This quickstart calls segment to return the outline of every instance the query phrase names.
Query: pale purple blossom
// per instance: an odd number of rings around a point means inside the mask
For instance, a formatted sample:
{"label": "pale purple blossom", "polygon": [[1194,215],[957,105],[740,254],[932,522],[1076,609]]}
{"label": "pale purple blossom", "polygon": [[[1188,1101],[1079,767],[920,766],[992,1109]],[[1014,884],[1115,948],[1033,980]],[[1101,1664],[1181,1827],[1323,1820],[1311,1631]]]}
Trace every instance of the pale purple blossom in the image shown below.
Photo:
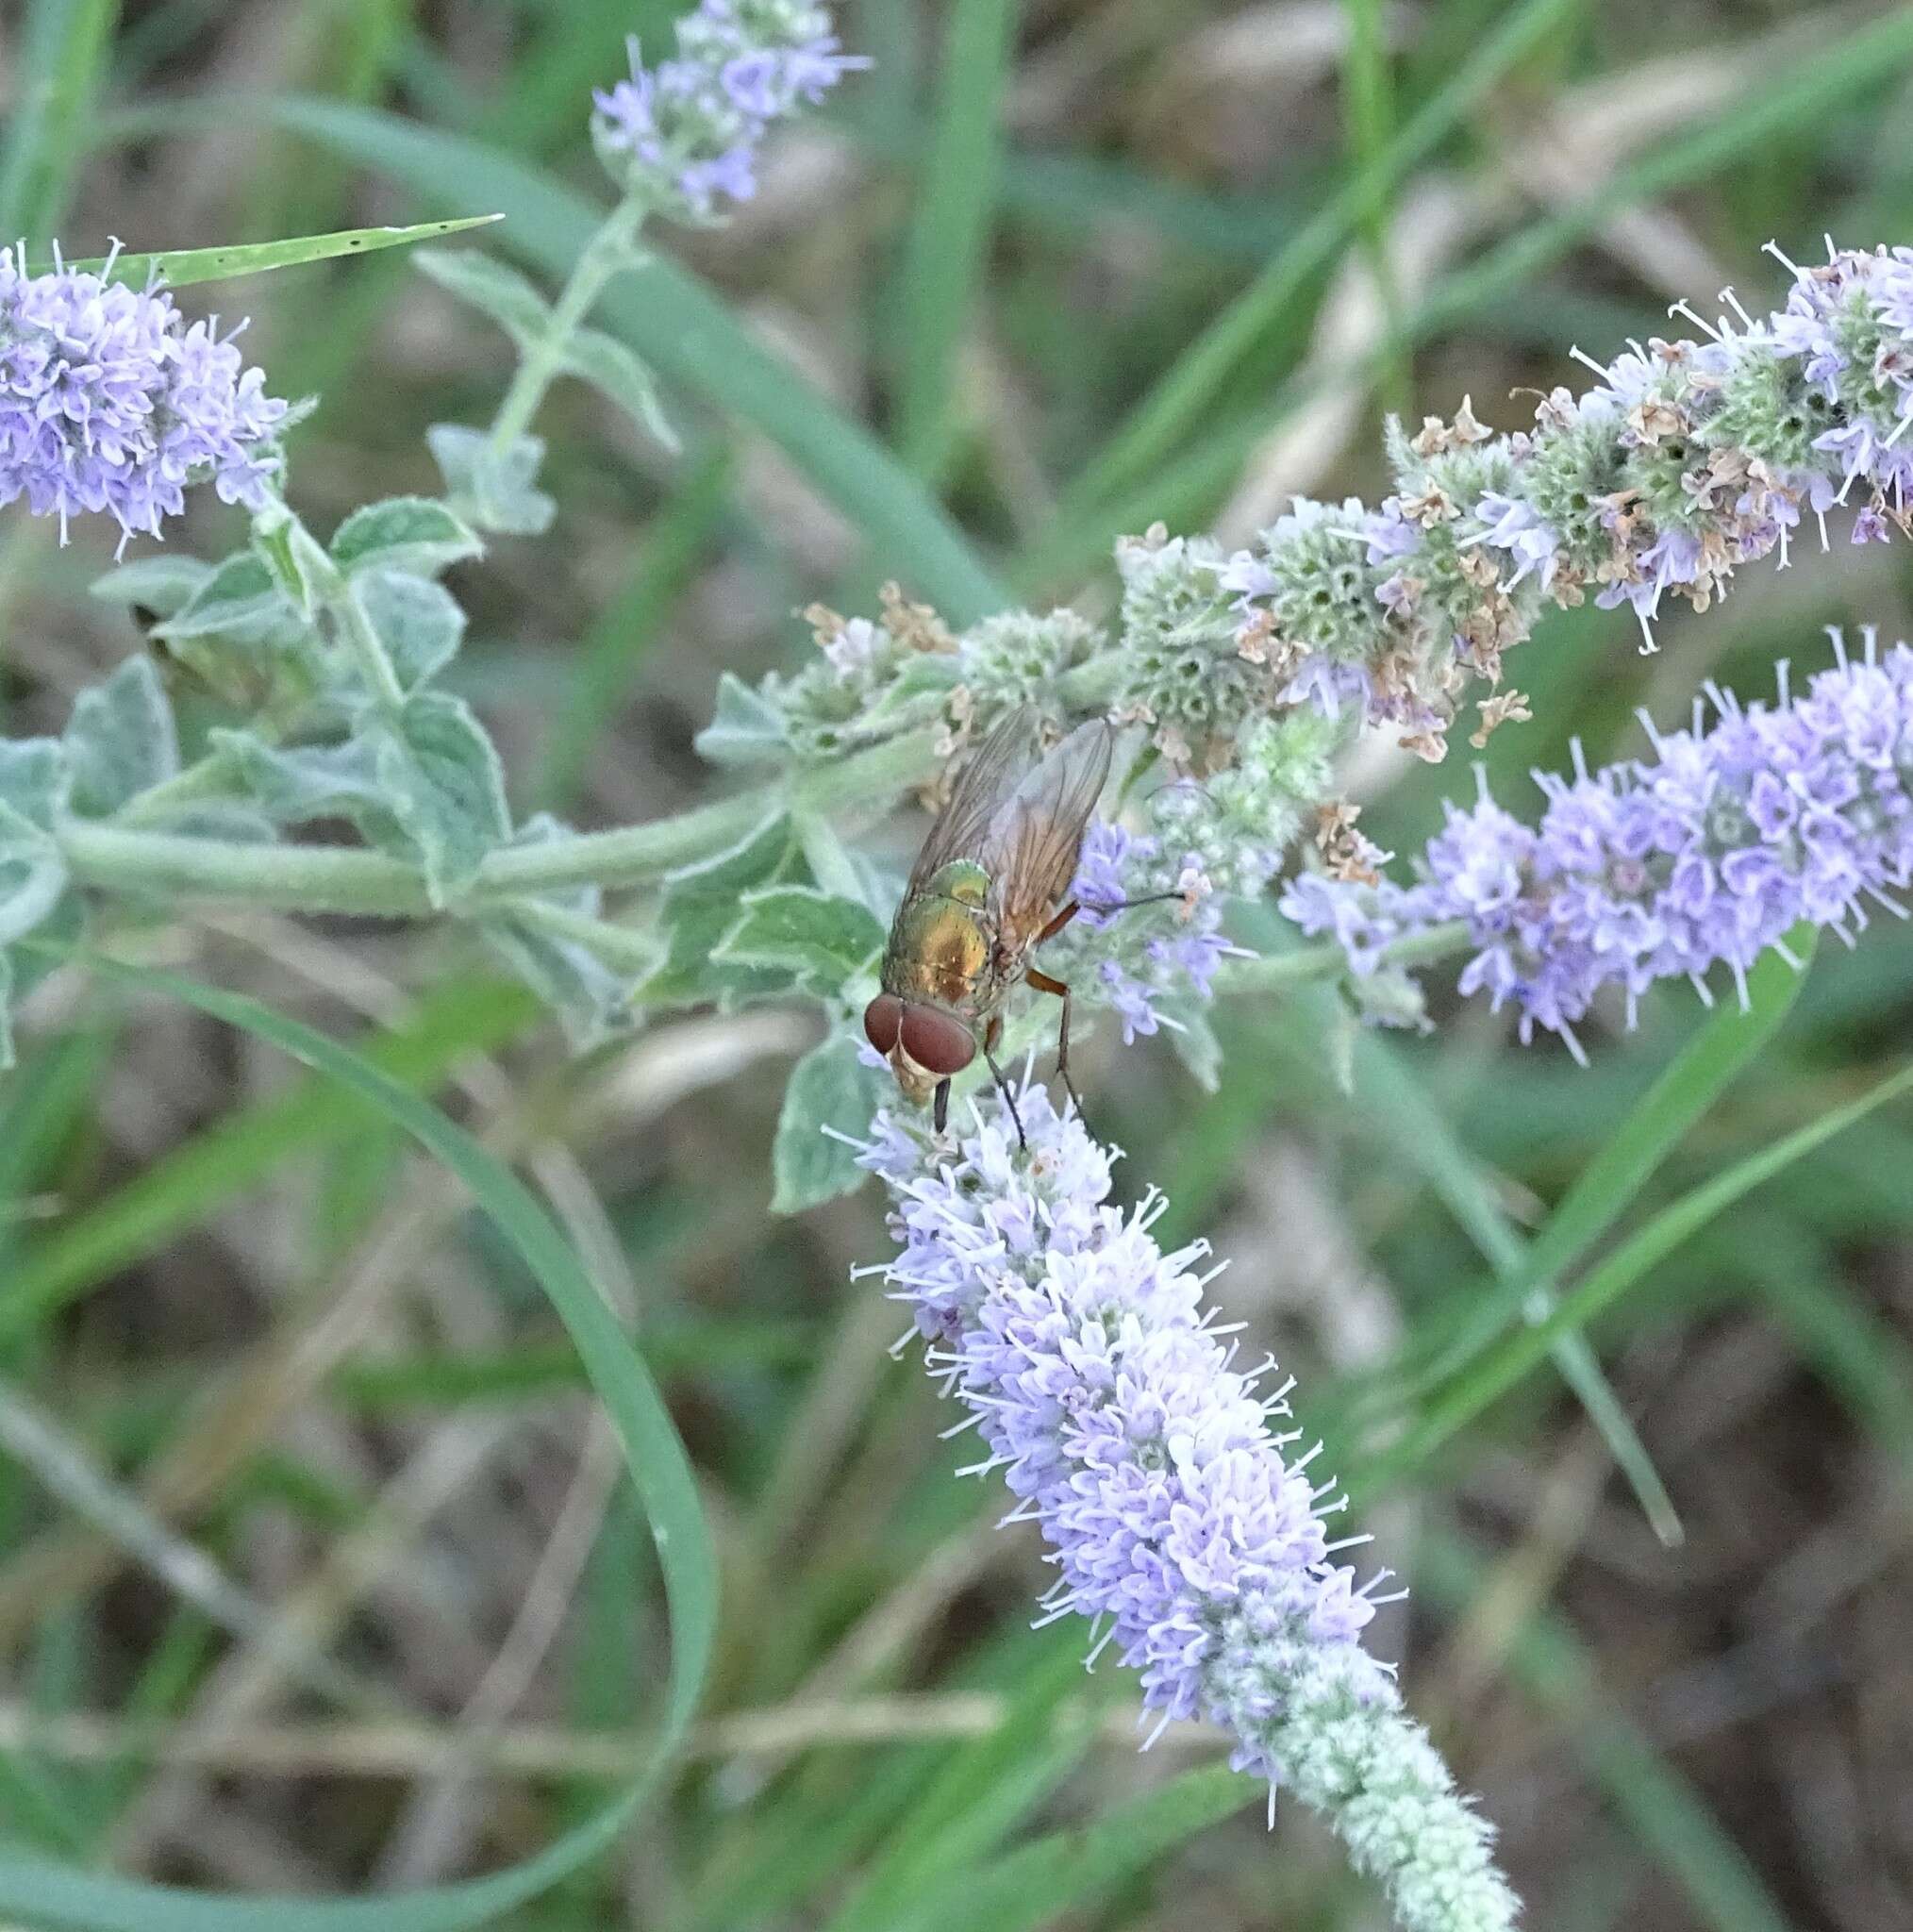
{"label": "pale purple blossom", "polygon": [[1058,1576],[1043,1601],[1047,1619],[1077,1614],[1092,1623],[1091,1660],[1107,1648],[1140,1674],[1143,1703],[1157,1723],[1205,1716],[1233,1735],[1235,1766],[1324,1810],[1359,1870],[1381,1881],[1406,1932],[1505,1932],[1519,1907],[1491,1860],[1492,1831],[1459,1794],[1422,1730],[1406,1716],[1392,1673],[1360,1646],[1381,1576],[1358,1585],[1330,1531],[1334,1485],[1312,1478],[1271,1363],[1247,1366],[1204,1300],[1206,1243],[1164,1255],[1152,1231],[1165,1204],[1155,1194],[1128,1212],[1110,1202],[1112,1155],[1032,1085],[1017,1095],[1026,1152],[995,1097],[980,1103],[957,1143],[931,1139],[915,1122],[880,1112],[861,1161],[888,1185],[897,1254],[880,1272],[911,1312],[932,1372],[968,1410],[985,1452],[971,1473],[1000,1471],[1017,1504],[1009,1518],[1040,1524]]}
{"label": "pale purple blossom", "polygon": [[262,373],[243,366],[230,330],[221,337],[214,322],[187,322],[164,291],[138,290],[63,266],[35,275],[13,249],[0,249],[0,505],[25,496],[31,513],[58,517],[63,540],[72,515],[105,512],[124,532],[159,535],[163,518],[181,512],[187,487],[209,480],[224,501],[258,508],[279,465],[276,441],[288,406],[265,394]]}
{"label": "pale purple blossom", "polygon": [[1574,1028],[1605,988],[1618,989],[1630,1024],[1640,994],[1659,980],[1687,977],[1706,998],[1708,975],[1723,967],[1744,997],[1747,971],[1801,922],[1848,937],[1867,924],[1870,905],[1902,912],[1896,894],[1913,882],[1913,657],[1905,643],[1880,653],[1869,630],[1864,655],[1816,675],[1804,693],[1791,693],[1783,672],[1778,701],[1745,705],[1709,685],[1710,725],[1697,702],[1692,728],[1662,733],[1649,725],[1653,755],[1568,777],[1536,774],[1546,802],[1538,824],[1527,825],[1482,792],[1472,808],[1455,808],[1417,866],[1415,883],[1371,886],[1317,878],[1296,880],[1281,906],[1305,933],[1334,938],[1357,975],[1372,974],[1392,941],[1447,921],[1465,921],[1471,952],[1458,988],[1518,1008],[1524,1041],[1537,1025],[1559,1034],[1578,1055]]}
{"label": "pale purple blossom", "polygon": [[[1078,925],[1105,939],[1095,968],[1100,997],[1121,1020],[1125,1044],[1178,1024],[1163,1008],[1177,998],[1209,998],[1215,973],[1223,958],[1241,952],[1222,935],[1220,899],[1199,856],[1191,852],[1173,862],[1160,839],[1098,818],[1087,830],[1069,896],[1079,905]],[[1164,891],[1177,896],[1152,904],[1110,909]]]}
{"label": "pale purple blossom", "polygon": [[649,193],[664,211],[702,221],[714,218],[722,202],[746,202],[757,194],[757,156],[770,126],[819,103],[845,73],[868,66],[867,58],[842,54],[827,8],[800,0],[706,0],[676,25],[677,56],[647,69],[634,37],[630,44],[631,77],[594,93],[593,140],[602,161],[627,191]]}
{"label": "pale purple blossom", "polygon": [[1475,516],[1486,527],[1481,541],[1490,547],[1505,551],[1517,565],[1505,587],[1511,589],[1535,572],[1544,591],[1552,585],[1560,546],[1560,534],[1528,503],[1502,491],[1486,491],[1475,508]]}

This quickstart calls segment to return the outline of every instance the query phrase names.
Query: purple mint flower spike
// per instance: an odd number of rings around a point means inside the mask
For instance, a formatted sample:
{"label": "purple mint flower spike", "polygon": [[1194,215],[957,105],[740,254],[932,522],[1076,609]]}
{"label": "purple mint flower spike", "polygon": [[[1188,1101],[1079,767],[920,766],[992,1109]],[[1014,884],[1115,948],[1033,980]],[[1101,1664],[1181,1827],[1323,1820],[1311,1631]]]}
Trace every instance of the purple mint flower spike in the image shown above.
{"label": "purple mint flower spike", "polygon": [[1059,1577],[1045,1600],[1047,1619],[1080,1614],[1099,1628],[1090,1658],[1110,1648],[1141,1675],[1144,1704],[1162,1724],[1204,1716],[1234,1735],[1233,1764],[1325,1812],[1359,1870],[1382,1882],[1406,1932],[1505,1932],[1519,1905],[1491,1860],[1492,1832],[1457,1790],[1423,1731],[1406,1715],[1392,1674],[1360,1647],[1379,1577],[1358,1588],[1324,1520],[1338,1506],[1288,1452],[1299,1436],[1268,1431],[1288,1393],[1242,1368],[1203,1299],[1205,1243],[1163,1255],[1151,1231],[1165,1204],[1156,1195],[1129,1214],[1108,1202],[1113,1156],[1030,1085],[1018,1097],[1027,1155],[993,1097],[954,1150],[899,1118],[880,1113],[861,1159],[890,1189],[898,1255],[882,1270],[896,1298],[910,1305],[933,1372],[970,1410],[988,1453],[975,1471],[1001,1470],[1023,1518],[1040,1523]]}
{"label": "purple mint flower spike", "polygon": [[1519,1008],[1522,1040],[1538,1025],[1559,1034],[1579,1058],[1573,1027],[1606,986],[1621,990],[1631,1024],[1638,997],[1655,981],[1685,976],[1707,998],[1706,975],[1723,964],[1744,998],[1746,974],[1759,956],[1802,922],[1849,936],[1867,923],[1869,902],[1902,914],[1895,894],[1913,883],[1913,652],[1904,642],[1881,653],[1870,628],[1861,659],[1850,662],[1835,634],[1839,661],[1793,695],[1783,664],[1778,702],[1743,705],[1709,686],[1715,720],[1705,728],[1698,704],[1692,729],[1660,733],[1649,725],[1654,756],[1568,778],[1537,774],[1547,805],[1532,828],[1483,795],[1472,808],[1450,808],[1447,824],[1419,861],[1417,884],[1370,887],[1314,877],[1296,880],[1281,908],[1306,934],[1333,936],[1357,975],[1371,974],[1389,942],[1443,922],[1464,922],[1473,949],[1458,988]]}
{"label": "purple mint flower spike", "polygon": [[[1125,1044],[1180,1024],[1162,1010],[1158,1002],[1189,997],[1208,998],[1215,972],[1224,958],[1242,952],[1222,937],[1220,898],[1198,856],[1189,853],[1178,869],[1166,858],[1162,841],[1100,819],[1092,821],[1084,839],[1075,877],[1066,896],[1079,903],[1078,924],[1088,933],[1103,935],[1108,952],[1096,962],[1099,996],[1119,1016]],[[1164,891],[1182,897],[1115,911],[1101,910]]]}
{"label": "purple mint flower spike", "polygon": [[163,518],[180,512],[188,486],[210,479],[223,500],[258,508],[279,465],[275,442],[288,410],[284,402],[266,396],[260,371],[243,367],[230,332],[223,339],[209,322],[186,323],[168,294],[156,289],[140,291],[62,266],[33,275],[15,249],[0,249],[0,506],[25,495],[31,514],[58,516],[63,542],[72,515],[104,512],[117,520],[125,539],[139,531],[158,536]]}
{"label": "purple mint flower spike", "polygon": [[593,140],[604,165],[627,192],[646,194],[665,212],[694,220],[713,221],[723,202],[746,202],[757,194],[756,154],[772,125],[821,102],[845,73],[867,67],[868,60],[841,53],[827,9],[805,0],[706,0],[676,25],[677,57],[647,70],[634,40],[630,45],[631,76],[594,93]]}

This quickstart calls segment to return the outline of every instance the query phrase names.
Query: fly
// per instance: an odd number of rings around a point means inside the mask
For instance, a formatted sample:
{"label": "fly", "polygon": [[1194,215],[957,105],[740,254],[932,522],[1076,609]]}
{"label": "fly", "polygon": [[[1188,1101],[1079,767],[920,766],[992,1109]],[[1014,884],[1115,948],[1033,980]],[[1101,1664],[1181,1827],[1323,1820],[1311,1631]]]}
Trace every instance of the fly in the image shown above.
{"label": "fly", "polygon": [[1115,734],[1104,720],[1084,724],[1044,754],[1037,752],[1038,713],[1025,706],[1006,716],[982,742],[935,820],[909,876],[882,959],[879,992],[864,1010],[864,1029],[873,1046],[889,1061],[906,1096],[920,1107],[934,1097],[935,1128],[944,1130],[952,1081],[981,1051],[1023,1141],[1020,1116],[996,1058],[1007,995],[1020,981],[1061,999],[1057,1074],[1080,1114],[1081,1104],[1069,1072],[1071,987],[1028,962],[1032,949],[1063,929],[1078,913],[1077,902],[1061,903],[1077,870],[1083,838],[1110,770]]}

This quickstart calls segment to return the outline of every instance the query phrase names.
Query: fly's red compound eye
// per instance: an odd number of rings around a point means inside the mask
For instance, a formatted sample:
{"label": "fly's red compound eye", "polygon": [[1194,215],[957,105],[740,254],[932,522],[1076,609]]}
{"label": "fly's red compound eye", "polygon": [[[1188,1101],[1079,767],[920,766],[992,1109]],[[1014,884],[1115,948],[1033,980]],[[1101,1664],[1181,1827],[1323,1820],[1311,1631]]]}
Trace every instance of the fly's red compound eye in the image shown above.
{"label": "fly's red compound eye", "polygon": [[976,1041],[968,1026],[953,1016],[924,1006],[905,1007],[901,1020],[900,1036],[905,1054],[921,1068],[938,1077],[948,1077],[963,1070],[976,1055]]}
{"label": "fly's red compound eye", "polygon": [[903,1017],[903,1003],[895,994],[880,993],[867,1005],[863,1022],[866,1035],[872,1046],[888,1059],[897,1046]]}

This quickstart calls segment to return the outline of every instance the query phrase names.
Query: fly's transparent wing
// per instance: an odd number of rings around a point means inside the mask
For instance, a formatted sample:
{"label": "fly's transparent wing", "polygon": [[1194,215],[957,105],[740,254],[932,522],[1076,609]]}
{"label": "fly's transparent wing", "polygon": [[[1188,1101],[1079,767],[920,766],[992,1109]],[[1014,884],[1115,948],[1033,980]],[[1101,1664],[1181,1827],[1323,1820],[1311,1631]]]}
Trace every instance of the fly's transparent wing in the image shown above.
{"label": "fly's transparent wing", "polygon": [[1026,705],[1006,714],[978,746],[933,824],[911,872],[906,896],[918,891],[943,866],[956,858],[982,859],[990,828],[999,812],[1040,765],[1034,769],[1039,714]]}
{"label": "fly's transparent wing", "polygon": [[1098,720],[1077,727],[1020,780],[990,824],[981,857],[992,878],[992,908],[1002,939],[1018,951],[1028,943],[1055,909],[1075,874],[1085,831],[1108,776],[1115,737],[1107,723]]}

